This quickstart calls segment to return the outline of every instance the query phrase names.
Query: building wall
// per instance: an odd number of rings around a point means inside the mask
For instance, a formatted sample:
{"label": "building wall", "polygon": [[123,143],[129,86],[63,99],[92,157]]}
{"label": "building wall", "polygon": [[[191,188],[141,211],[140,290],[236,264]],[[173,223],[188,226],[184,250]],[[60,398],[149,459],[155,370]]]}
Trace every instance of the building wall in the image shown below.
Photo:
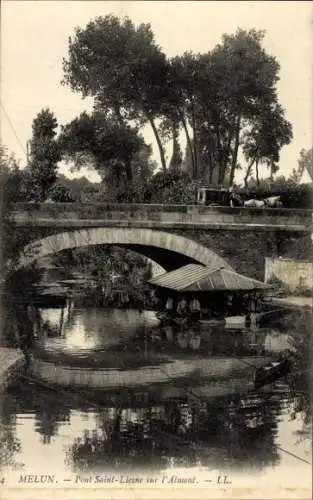
{"label": "building wall", "polygon": [[265,262],[265,282],[266,282],[273,278],[276,278],[289,288],[290,292],[294,292],[297,288],[310,289],[313,287],[313,265],[311,262],[288,259],[266,257]]}
{"label": "building wall", "polygon": [[249,277],[264,281],[265,277],[265,257],[277,258],[280,256],[294,260],[309,260],[312,253],[312,244],[309,233],[284,233],[257,231],[253,230],[249,231],[207,230],[191,229],[187,231],[170,230],[187,237],[211,249],[232,266],[235,271]]}

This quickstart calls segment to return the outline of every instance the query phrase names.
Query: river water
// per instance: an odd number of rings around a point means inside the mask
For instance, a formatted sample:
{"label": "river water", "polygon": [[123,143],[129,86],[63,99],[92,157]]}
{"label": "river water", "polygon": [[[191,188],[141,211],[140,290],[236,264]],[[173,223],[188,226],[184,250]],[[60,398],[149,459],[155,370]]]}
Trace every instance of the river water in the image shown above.
{"label": "river water", "polygon": [[[243,330],[204,326],[183,331],[160,327],[154,313],[150,311],[121,310],[79,307],[74,301],[61,308],[38,309],[28,321],[32,329],[32,362],[27,375],[10,386],[1,397],[1,466],[8,483],[16,484],[24,474],[52,474],[57,485],[90,484],[88,479],[109,482],[109,477],[118,484],[125,479],[148,473],[171,485],[183,477],[202,482],[205,487],[213,487],[221,474],[238,486],[249,479],[254,485],[295,486],[301,474],[302,487],[310,491],[311,480],[311,433],[303,412],[296,412],[297,396],[291,375],[256,391],[250,381],[252,368],[262,356],[277,357],[279,352],[289,347],[292,330],[268,328],[256,330]],[[205,375],[197,368],[205,366]]]}

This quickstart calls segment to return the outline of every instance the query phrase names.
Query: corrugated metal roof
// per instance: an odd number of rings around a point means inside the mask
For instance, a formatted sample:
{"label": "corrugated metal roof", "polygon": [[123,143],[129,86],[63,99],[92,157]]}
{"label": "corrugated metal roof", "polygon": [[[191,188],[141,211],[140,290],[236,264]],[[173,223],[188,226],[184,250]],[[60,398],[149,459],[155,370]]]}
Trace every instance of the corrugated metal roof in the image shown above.
{"label": "corrugated metal roof", "polygon": [[264,289],[269,286],[259,281],[245,276],[225,268],[216,268],[214,269],[200,265],[194,264],[189,264],[178,269],[158,276],[148,282],[153,285],[178,291],[208,291],[231,290],[245,290]]}

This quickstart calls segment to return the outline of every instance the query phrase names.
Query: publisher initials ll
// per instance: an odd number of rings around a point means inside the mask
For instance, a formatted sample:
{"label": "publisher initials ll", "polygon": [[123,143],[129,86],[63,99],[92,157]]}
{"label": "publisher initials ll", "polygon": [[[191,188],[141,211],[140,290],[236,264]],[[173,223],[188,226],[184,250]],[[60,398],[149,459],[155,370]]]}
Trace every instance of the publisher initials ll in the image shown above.
{"label": "publisher initials ll", "polygon": [[231,481],[228,480],[228,476],[226,475],[219,475],[217,481],[218,484],[231,484]]}

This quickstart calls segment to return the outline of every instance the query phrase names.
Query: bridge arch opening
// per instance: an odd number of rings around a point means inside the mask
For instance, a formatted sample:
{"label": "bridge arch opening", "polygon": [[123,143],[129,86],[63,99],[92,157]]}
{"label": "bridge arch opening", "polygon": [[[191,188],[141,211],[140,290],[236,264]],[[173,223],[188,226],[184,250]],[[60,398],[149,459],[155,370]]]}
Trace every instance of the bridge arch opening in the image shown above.
{"label": "bridge arch opening", "polygon": [[232,269],[228,263],[214,251],[192,240],[173,233],[143,228],[91,228],[64,232],[53,234],[49,236],[32,242],[26,246],[18,259],[14,269],[16,271],[28,266],[35,261],[43,257],[57,253],[64,250],[97,245],[113,245],[119,247],[126,247],[154,261],[167,271],[171,271],[189,263],[196,263],[212,267],[223,267]]}

